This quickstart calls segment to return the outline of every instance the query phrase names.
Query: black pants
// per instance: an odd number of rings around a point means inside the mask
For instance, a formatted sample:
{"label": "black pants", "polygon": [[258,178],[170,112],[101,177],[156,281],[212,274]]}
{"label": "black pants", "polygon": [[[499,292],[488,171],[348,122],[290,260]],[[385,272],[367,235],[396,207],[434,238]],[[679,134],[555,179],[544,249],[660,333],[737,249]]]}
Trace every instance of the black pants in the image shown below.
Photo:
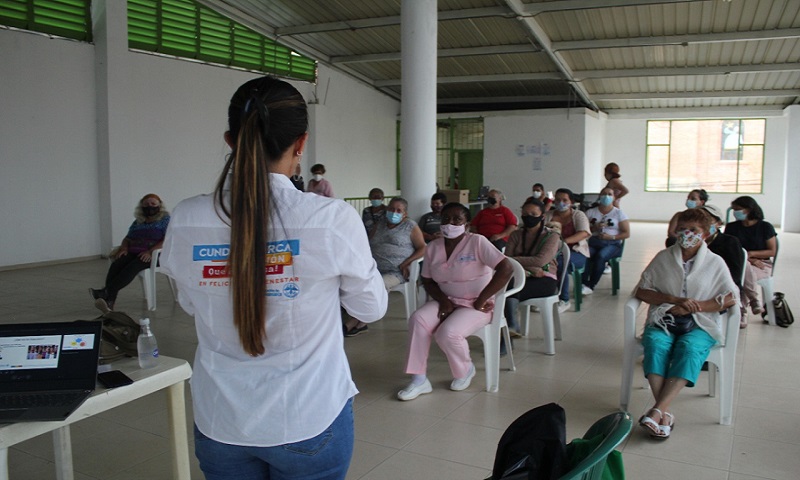
{"label": "black pants", "polygon": [[119,291],[130,283],[136,277],[138,273],[150,267],[150,262],[144,262],[139,259],[137,254],[129,253],[117,259],[111,265],[107,274],[105,285],[107,296],[106,300],[111,302],[115,301]]}
{"label": "black pants", "polygon": [[[556,280],[549,277],[527,277],[524,287],[516,294],[507,298],[505,308],[505,315],[510,329],[518,331],[519,327],[518,323],[517,314],[518,306],[520,302],[532,298],[538,298],[550,296],[556,294],[558,285]],[[513,278],[509,284],[510,289],[513,285]]]}

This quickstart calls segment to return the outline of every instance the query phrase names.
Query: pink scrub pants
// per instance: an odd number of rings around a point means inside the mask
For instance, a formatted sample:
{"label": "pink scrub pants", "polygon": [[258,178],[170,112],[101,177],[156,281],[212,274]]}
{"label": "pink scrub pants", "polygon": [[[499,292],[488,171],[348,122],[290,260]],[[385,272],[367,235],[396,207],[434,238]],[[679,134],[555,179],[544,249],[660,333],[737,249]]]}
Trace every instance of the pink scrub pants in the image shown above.
{"label": "pink scrub pants", "polygon": [[414,312],[409,321],[409,329],[410,339],[406,373],[411,374],[426,374],[428,357],[432,339],[436,338],[436,342],[447,357],[453,378],[466,378],[472,362],[466,337],[491,322],[492,312],[482,312],[469,307],[456,305],[456,309],[441,323],[438,318],[439,304],[435,301],[430,301]]}

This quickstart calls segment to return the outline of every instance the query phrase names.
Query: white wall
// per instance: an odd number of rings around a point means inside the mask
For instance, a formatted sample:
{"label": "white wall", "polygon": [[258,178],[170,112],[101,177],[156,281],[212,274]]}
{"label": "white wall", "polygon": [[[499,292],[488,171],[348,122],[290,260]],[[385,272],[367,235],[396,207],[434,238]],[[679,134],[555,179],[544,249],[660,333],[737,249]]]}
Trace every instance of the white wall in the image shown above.
{"label": "white wall", "polygon": [[[602,165],[596,157],[590,161],[599,168],[586,168],[585,163],[587,132],[596,139],[601,128],[598,119],[583,109],[553,109],[528,111],[484,113],[484,183],[503,191],[506,196],[506,205],[516,212],[518,208],[531,193],[533,183],[543,183],[546,190],[554,191],[563,186],[577,193],[584,191],[584,186],[592,183],[589,179],[596,177],[602,181]],[[549,147],[549,156],[544,153],[529,153],[529,146],[545,146]],[[534,161],[537,157],[541,159],[541,170],[533,171]],[[524,152],[519,151],[519,145],[524,146]]]}
{"label": "white wall", "polygon": [[800,105],[793,105],[785,108],[784,115],[787,121],[786,132],[786,153],[787,157],[785,174],[786,184],[783,201],[784,211],[782,228],[787,232],[800,233]]}
{"label": "white wall", "polygon": [[[647,119],[640,113],[631,118],[611,113],[606,123],[605,161],[619,163],[623,183],[629,188],[630,192],[622,201],[622,208],[630,218],[636,220],[667,221],[678,211],[685,209],[686,193],[645,192],[646,128]],[[763,194],[751,194],[763,209],[767,220],[776,225],[780,224],[782,215],[786,151],[787,119],[779,112],[771,112],[771,116],[767,118]],[[676,112],[668,117],[661,115],[656,118],[653,113],[650,119],[663,118],[718,118],[735,116],[729,111],[715,113],[711,108],[701,111],[686,111]],[[710,193],[710,203],[718,206],[724,211],[730,206],[730,202],[741,194],[730,194]]]}
{"label": "white wall", "polygon": [[100,247],[98,219],[98,187],[94,98],[94,51],[92,46],[84,43],[51,39],[42,36],[0,29],[0,147],[0,206],[0,221],[2,225],[0,266],[4,265],[97,255]]}
{"label": "white wall", "polygon": [[[228,150],[222,137],[227,125],[227,104],[236,88],[256,74],[134,52],[122,51],[122,81],[117,70],[109,108],[124,116],[123,131],[115,130],[110,160],[98,158],[97,147],[95,72],[95,49],[93,45],[0,29],[0,102],[0,160],[4,169],[0,181],[3,229],[0,267],[103,254],[102,228],[110,229],[115,244],[125,236],[137,199],[149,192],[158,193],[170,208],[183,198],[212,190]],[[393,194],[395,182],[395,123],[399,110],[399,103],[352,79],[320,67],[321,91],[331,77],[326,104],[311,107],[313,148],[304,162],[305,170],[317,161],[325,163],[337,196],[365,196],[371,186],[380,186]],[[111,189],[111,225],[102,226],[98,205],[100,199],[100,164],[105,162]],[[313,84],[293,82],[308,101],[313,98]]]}

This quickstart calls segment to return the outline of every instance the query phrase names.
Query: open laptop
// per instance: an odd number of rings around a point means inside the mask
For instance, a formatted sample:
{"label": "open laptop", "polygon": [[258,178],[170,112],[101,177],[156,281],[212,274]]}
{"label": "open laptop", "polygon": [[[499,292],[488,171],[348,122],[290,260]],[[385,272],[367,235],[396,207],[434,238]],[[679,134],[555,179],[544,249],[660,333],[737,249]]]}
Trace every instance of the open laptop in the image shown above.
{"label": "open laptop", "polygon": [[59,323],[0,324],[0,423],[54,420],[64,420],[84,402],[95,388],[102,324],[99,320]]}

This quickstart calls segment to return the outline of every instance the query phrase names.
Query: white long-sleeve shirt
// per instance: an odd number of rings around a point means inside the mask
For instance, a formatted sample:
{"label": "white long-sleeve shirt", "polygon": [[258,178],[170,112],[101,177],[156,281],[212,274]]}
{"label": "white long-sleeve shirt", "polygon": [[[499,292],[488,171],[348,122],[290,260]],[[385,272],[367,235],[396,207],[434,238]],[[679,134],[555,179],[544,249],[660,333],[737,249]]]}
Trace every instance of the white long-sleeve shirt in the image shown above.
{"label": "white long-sleeve shirt", "polygon": [[387,293],[382,279],[371,256],[366,234],[357,211],[344,202],[298,191],[286,176],[270,173],[273,212],[268,231],[266,286],[267,300],[265,354],[252,358],[242,348],[232,317],[232,305],[226,268],[231,229],[216,212],[213,195],[202,195],[182,201],[174,210],[163,248],[160,265],[177,282],[180,306],[195,317],[198,341],[191,383],[195,424],[206,436],[223,443],[252,446],[272,446],[304,440],[320,434],[333,422],[349,398],[357,393],[343,347],[340,304],[361,321],[374,321],[383,317],[387,307]]}

